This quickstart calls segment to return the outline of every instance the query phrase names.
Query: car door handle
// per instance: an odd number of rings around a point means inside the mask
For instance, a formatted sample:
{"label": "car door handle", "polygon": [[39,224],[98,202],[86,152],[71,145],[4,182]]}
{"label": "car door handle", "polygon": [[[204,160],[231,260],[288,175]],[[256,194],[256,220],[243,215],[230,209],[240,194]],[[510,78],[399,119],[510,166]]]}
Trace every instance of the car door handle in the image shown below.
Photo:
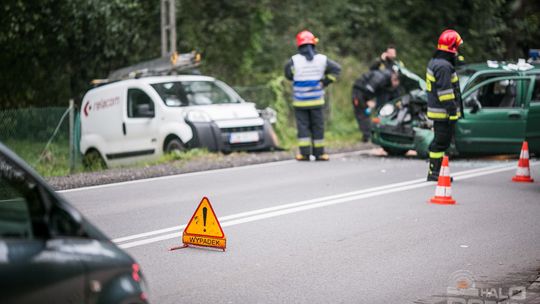
{"label": "car door handle", "polygon": [[519,113],[515,113],[515,112],[513,113],[509,113],[508,116],[510,119],[519,119],[521,118],[521,114]]}
{"label": "car door handle", "polygon": [[126,125],[124,121],[122,124],[122,127],[123,135],[126,135],[127,133],[126,129]]}

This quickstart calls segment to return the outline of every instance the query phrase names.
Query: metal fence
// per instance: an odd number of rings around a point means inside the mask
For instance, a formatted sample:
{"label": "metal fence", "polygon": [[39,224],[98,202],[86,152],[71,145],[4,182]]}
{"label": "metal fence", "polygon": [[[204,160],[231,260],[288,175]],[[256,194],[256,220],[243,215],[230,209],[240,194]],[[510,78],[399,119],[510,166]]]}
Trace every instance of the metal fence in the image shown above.
{"label": "metal fence", "polygon": [[29,108],[0,110],[0,141],[11,149],[39,172],[46,175],[62,175],[73,172],[78,162],[78,152],[77,152],[79,132],[78,118],[74,107],[71,102],[71,106],[64,107]]}

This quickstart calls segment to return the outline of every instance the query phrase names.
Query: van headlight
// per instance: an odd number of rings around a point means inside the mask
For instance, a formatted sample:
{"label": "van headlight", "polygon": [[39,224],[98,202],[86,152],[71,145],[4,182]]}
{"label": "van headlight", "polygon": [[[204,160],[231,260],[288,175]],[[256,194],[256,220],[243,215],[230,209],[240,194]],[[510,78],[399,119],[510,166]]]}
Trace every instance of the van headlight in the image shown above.
{"label": "van headlight", "polygon": [[186,120],[190,121],[191,122],[211,122],[212,120],[211,118],[206,112],[198,110],[191,110],[193,111],[189,111],[186,116]]}
{"label": "van headlight", "polygon": [[262,110],[258,110],[260,117],[268,121],[272,124],[275,124],[277,121],[277,112],[273,109],[269,107],[266,108]]}
{"label": "van headlight", "polygon": [[395,110],[395,105],[392,103],[386,103],[379,111],[379,115],[385,117],[389,116],[393,114]]}

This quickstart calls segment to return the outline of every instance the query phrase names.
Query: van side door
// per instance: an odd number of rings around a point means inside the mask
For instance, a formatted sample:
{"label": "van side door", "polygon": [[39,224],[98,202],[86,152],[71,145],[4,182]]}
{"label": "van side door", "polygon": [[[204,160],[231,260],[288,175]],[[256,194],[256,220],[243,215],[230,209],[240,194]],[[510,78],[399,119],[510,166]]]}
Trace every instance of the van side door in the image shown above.
{"label": "van side door", "polygon": [[124,138],[124,145],[121,152],[113,155],[106,155],[110,159],[120,159],[124,158],[151,155],[155,153],[157,148],[157,139],[158,135],[156,111],[156,107],[155,103],[150,96],[143,88],[136,87],[127,88],[125,110],[123,119],[122,130]]}

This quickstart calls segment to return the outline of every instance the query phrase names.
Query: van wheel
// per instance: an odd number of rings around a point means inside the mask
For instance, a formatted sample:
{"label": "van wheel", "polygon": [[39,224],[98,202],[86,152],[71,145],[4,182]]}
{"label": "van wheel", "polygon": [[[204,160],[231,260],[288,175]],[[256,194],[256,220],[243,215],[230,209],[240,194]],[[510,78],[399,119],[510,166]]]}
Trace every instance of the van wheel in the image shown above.
{"label": "van wheel", "polygon": [[102,170],[107,168],[107,166],[104,160],[101,156],[99,152],[96,150],[89,150],[84,156],[82,161],[83,163],[84,168],[91,171]]}
{"label": "van wheel", "polygon": [[174,138],[170,140],[165,144],[164,152],[168,154],[170,153],[174,153],[175,151],[180,152],[185,151],[186,149],[184,145],[179,139],[175,138]]}

